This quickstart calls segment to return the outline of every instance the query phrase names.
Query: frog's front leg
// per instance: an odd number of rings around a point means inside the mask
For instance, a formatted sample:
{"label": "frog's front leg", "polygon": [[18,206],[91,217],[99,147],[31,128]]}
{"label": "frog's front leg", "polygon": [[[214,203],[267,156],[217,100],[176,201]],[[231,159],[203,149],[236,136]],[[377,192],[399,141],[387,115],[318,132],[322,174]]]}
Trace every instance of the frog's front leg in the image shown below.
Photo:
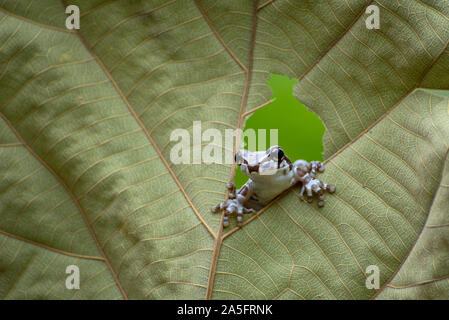
{"label": "frog's front leg", "polygon": [[226,186],[228,190],[228,199],[212,208],[212,212],[217,213],[224,209],[224,213],[223,226],[225,227],[229,226],[229,215],[236,213],[237,217],[237,224],[240,225],[243,220],[243,214],[252,213],[256,211],[254,209],[245,207],[246,202],[250,199],[253,194],[248,185],[246,184],[235,193],[236,188],[234,183],[228,183]]}

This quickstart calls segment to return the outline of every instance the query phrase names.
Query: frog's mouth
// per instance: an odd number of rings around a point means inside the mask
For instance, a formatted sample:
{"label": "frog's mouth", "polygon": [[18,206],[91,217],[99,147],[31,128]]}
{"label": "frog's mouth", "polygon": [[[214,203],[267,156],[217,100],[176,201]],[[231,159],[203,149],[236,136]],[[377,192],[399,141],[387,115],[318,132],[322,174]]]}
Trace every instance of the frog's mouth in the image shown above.
{"label": "frog's mouth", "polygon": [[254,172],[259,173],[260,165],[250,166],[246,163],[246,164],[248,171],[250,174]]}
{"label": "frog's mouth", "polygon": [[260,175],[273,175],[277,173],[281,170],[289,169],[292,167],[292,163],[288,157],[282,153],[282,157],[273,162],[273,159],[269,153],[261,152],[256,152],[249,155],[244,153],[239,152],[235,156],[236,163],[240,166],[243,173],[249,176]]}

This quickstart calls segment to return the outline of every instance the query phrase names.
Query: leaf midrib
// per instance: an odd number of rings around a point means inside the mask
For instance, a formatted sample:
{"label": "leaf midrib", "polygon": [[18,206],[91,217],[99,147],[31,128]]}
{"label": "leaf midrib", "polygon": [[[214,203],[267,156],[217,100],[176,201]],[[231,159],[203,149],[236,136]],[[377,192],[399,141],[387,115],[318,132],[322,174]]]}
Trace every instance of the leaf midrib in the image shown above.
{"label": "leaf midrib", "polygon": [[[248,68],[242,68],[247,75],[241,106],[239,113],[237,129],[242,129],[244,118],[257,110],[268,104],[271,100],[261,105],[254,108],[248,112],[244,112],[247,102],[249,89],[251,81],[254,53],[255,39],[257,28],[258,11],[275,1],[270,0],[258,7],[258,0],[253,0],[253,22],[251,31],[250,48],[249,53]],[[215,242],[206,295],[206,300],[211,298],[216,266],[222,242],[226,237],[241,227],[237,227],[223,235],[223,230],[224,212],[220,220],[219,230]],[[343,33],[323,51],[320,55],[298,78],[299,81],[306,76],[326,55],[350,30],[359,19],[368,6],[376,0],[372,0],[363,9]],[[199,4],[197,0],[195,0],[195,3],[214,34],[226,50],[241,68],[242,66],[240,61],[225,43],[221,37],[216,31],[212,23],[204,11]],[[256,214],[248,220],[242,226],[247,224],[254,219],[269,207],[273,203],[274,199]],[[233,182],[237,165],[233,163],[230,174],[229,182]],[[240,140],[239,134],[237,134],[235,148]],[[285,192],[278,196],[275,200],[283,196]],[[228,199],[228,192],[227,190],[225,199]]]}
{"label": "leaf midrib", "polygon": [[[254,0],[253,3],[252,24],[249,49],[248,67],[243,69],[246,74],[245,84],[238,116],[237,133],[235,138],[234,151],[235,152],[240,141],[240,134],[243,124],[244,116],[244,111],[247,104],[252,75],[254,50],[258,18],[258,0]],[[210,300],[212,295],[217,263],[223,239],[223,229],[224,213],[223,211],[220,221],[218,233],[215,239],[214,249],[212,257],[211,265],[205,299]],[[230,55],[236,62],[241,67],[241,62],[224,42],[223,40],[216,31],[209,19],[197,0],[194,1],[206,21],[219,41],[225,48]],[[233,182],[236,169],[236,163],[234,162],[231,168],[229,182]],[[229,189],[226,193],[225,200],[229,199]]]}

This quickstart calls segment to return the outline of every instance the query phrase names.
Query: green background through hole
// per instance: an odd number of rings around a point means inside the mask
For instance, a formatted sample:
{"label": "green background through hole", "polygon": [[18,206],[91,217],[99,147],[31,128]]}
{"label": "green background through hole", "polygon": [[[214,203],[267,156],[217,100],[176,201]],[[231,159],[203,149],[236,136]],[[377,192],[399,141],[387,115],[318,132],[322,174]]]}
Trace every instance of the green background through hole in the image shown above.
{"label": "green background through hole", "polygon": [[[258,129],[266,129],[266,147],[270,146],[270,129],[278,129],[278,143],[289,157],[293,161],[300,159],[304,159],[308,161],[317,160],[323,161],[322,151],[323,153],[322,139],[325,129],[322,122],[316,114],[310,111],[299,101],[294,97],[292,91],[297,79],[293,79],[277,74],[271,74],[268,84],[273,92],[272,103],[258,110],[248,118],[245,124],[244,130],[253,129],[257,132]],[[242,186],[248,179],[237,167],[235,178],[235,183],[238,188]],[[262,151],[252,148],[248,148],[252,151]]]}

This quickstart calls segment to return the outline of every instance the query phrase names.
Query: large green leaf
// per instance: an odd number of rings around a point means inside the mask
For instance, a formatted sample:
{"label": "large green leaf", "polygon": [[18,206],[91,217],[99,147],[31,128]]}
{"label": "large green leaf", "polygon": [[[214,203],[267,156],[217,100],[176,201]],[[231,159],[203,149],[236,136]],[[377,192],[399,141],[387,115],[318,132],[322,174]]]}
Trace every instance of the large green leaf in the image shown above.
{"label": "large green leaf", "polygon": [[383,299],[395,299],[400,298],[413,299],[432,298],[447,299],[449,288],[449,278],[448,274],[449,262],[449,252],[448,248],[449,230],[449,220],[447,203],[449,196],[449,157],[446,153],[444,168],[441,182],[432,204],[425,226],[418,240],[414,246],[407,259],[390,282],[385,284],[386,288],[380,292],[378,298]]}
{"label": "large green leaf", "polygon": [[[256,1],[84,0],[70,1],[81,8],[81,30],[72,32],[65,28],[65,3],[55,0],[2,0],[0,6],[0,295],[4,299],[30,298],[116,299],[239,298],[255,299],[370,298],[448,298],[448,212],[449,80],[449,7],[446,0],[391,0]],[[246,117],[269,100],[271,95],[267,82],[271,72],[299,78],[293,94],[321,118],[326,128],[324,143],[326,171],[321,178],[337,186],[337,194],[327,196],[324,209],[301,201],[295,187],[246,220],[242,228],[222,229],[220,215],[211,214],[209,208],[225,198],[225,183],[233,178],[235,166],[215,164],[174,165],[170,160],[170,133],[177,128],[192,130],[193,121],[202,121],[203,128],[242,128]],[[365,27],[365,9],[372,3],[380,8],[381,28],[370,30]],[[365,286],[366,266],[376,265],[380,268],[381,289],[372,291]],[[68,265],[78,265],[81,276],[81,290],[68,290],[65,286]]]}

